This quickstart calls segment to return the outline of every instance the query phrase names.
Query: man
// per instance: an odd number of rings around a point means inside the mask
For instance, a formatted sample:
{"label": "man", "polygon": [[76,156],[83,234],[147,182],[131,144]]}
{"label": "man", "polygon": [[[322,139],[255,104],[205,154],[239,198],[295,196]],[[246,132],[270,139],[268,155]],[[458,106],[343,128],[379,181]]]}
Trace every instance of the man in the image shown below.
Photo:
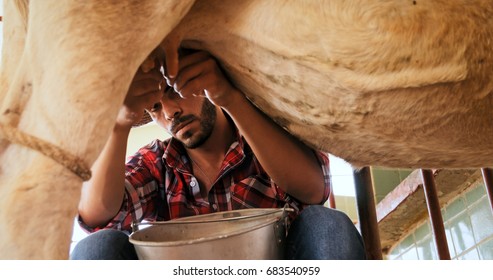
{"label": "man", "polygon": [[[134,78],[111,135],[100,156],[94,164],[92,179],[83,186],[79,212],[79,220],[82,226],[93,234],[78,243],[72,255],[72,259],[137,259],[136,253],[124,231],[130,231],[131,221],[152,220],[168,220],[186,216],[246,208],[279,208],[287,204],[296,211],[296,217],[290,227],[286,244],[286,259],[365,259],[364,249],[358,232],[348,217],[341,212],[321,206],[329,197],[329,183],[328,158],[324,154],[315,152],[283,130],[251,104],[245,96],[228,81],[214,59],[207,52],[189,52],[180,58],[178,76],[165,78],[169,86],[165,87],[159,66],[146,74],[140,69]],[[131,127],[144,115],[144,108],[150,114],[153,120],[171,134],[172,138],[165,141],[155,141],[140,150],[124,165],[127,138]]]}

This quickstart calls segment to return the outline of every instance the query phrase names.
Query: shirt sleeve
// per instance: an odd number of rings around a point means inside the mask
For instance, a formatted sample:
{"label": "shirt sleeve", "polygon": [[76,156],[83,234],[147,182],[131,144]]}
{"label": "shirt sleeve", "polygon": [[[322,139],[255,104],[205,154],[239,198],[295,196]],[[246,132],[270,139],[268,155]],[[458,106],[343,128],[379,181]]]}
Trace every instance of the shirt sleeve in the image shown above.
{"label": "shirt sleeve", "polygon": [[156,214],[155,199],[157,195],[160,182],[159,169],[159,165],[161,165],[161,158],[146,148],[142,148],[136,154],[129,158],[125,170],[125,190],[122,204],[120,210],[110,222],[106,226],[93,228],[85,224],[79,215],[78,219],[80,226],[86,231],[90,233],[103,229],[116,229],[128,232],[131,232],[131,227],[133,222],[139,222],[147,218],[155,218]]}

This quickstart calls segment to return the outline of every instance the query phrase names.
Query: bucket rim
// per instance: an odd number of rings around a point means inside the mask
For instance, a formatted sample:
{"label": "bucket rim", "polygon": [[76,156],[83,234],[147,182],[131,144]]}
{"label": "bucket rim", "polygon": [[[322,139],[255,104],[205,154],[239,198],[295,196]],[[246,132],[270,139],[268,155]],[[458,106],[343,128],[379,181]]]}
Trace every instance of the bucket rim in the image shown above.
{"label": "bucket rim", "polygon": [[[272,218],[264,222],[246,229],[241,229],[233,231],[229,233],[216,236],[194,238],[185,240],[175,241],[146,241],[138,240],[133,237],[138,234],[145,230],[144,229],[134,232],[129,236],[129,240],[133,245],[141,247],[174,247],[186,245],[200,244],[201,243],[224,239],[229,238],[253,231],[276,223],[280,218]],[[161,223],[153,226],[173,225],[173,223]]]}
{"label": "bucket rim", "polygon": [[[239,220],[257,218],[278,213],[291,212],[295,210],[291,208],[249,208],[247,209],[241,209],[228,211],[224,211],[206,214],[183,217],[171,220],[165,221],[143,222],[134,223],[135,226],[144,225],[152,226],[155,225],[167,224],[202,223],[232,221]],[[261,213],[245,216],[234,216],[234,213],[250,212],[253,211],[261,211]],[[221,219],[214,218],[208,219],[206,218],[218,216],[220,214],[232,214],[233,216],[229,217],[225,217]]]}

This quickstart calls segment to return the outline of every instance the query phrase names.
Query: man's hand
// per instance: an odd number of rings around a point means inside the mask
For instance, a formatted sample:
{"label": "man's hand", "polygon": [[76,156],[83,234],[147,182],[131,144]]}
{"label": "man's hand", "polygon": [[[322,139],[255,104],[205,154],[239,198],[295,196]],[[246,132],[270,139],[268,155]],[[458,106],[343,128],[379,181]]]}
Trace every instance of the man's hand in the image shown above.
{"label": "man's hand", "polygon": [[179,70],[176,78],[165,77],[169,86],[173,87],[176,92],[183,98],[206,97],[214,104],[221,107],[226,107],[233,102],[235,97],[243,95],[227,80],[214,58],[208,53],[204,51],[198,51],[181,56],[179,62]]}
{"label": "man's hand", "polygon": [[150,109],[155,103],[159,102],[166,86],[163,75],[160,71],[161,65],[159,62],[154,63],[154,67],[147,72],[144,72],[140,66],[133,79],[123,105],[119,112],[116,123],[117,126],[129,128],[140,120],[145,112],[144,109]]}

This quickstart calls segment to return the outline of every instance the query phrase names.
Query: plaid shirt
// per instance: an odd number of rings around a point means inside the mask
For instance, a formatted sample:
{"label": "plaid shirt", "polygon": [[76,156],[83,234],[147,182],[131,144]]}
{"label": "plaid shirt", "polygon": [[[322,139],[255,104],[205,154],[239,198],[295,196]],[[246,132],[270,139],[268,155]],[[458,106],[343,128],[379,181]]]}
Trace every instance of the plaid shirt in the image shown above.
{"label": "plaid shirt", "polygon": [[[155,140],[141,149],[127,161],[126,167],[125,194],[121,209],[110,223],[104,227],[127,231],[131,232],[131,225],[133,221],[164,221],[181,217],[224,211],[248,208],[283,208],[286,203],[295,210],[294,216],[306,206],[280,189],[269,177],[244,139],[238,134],[238,140],[231,145],[225,157],[220,171],[208,195],[208,201],[203,199],[200,192],[199,183],[192,173],[191,162],[183,145],[172,138],[165,141]],[[328,199],[330,189],[329,159],[326,154],[320,153],[315,153],[322,167],[325,180],[324,202]],[[80,225],[90,233],[102,228],[90,228],[79,218]]]}

